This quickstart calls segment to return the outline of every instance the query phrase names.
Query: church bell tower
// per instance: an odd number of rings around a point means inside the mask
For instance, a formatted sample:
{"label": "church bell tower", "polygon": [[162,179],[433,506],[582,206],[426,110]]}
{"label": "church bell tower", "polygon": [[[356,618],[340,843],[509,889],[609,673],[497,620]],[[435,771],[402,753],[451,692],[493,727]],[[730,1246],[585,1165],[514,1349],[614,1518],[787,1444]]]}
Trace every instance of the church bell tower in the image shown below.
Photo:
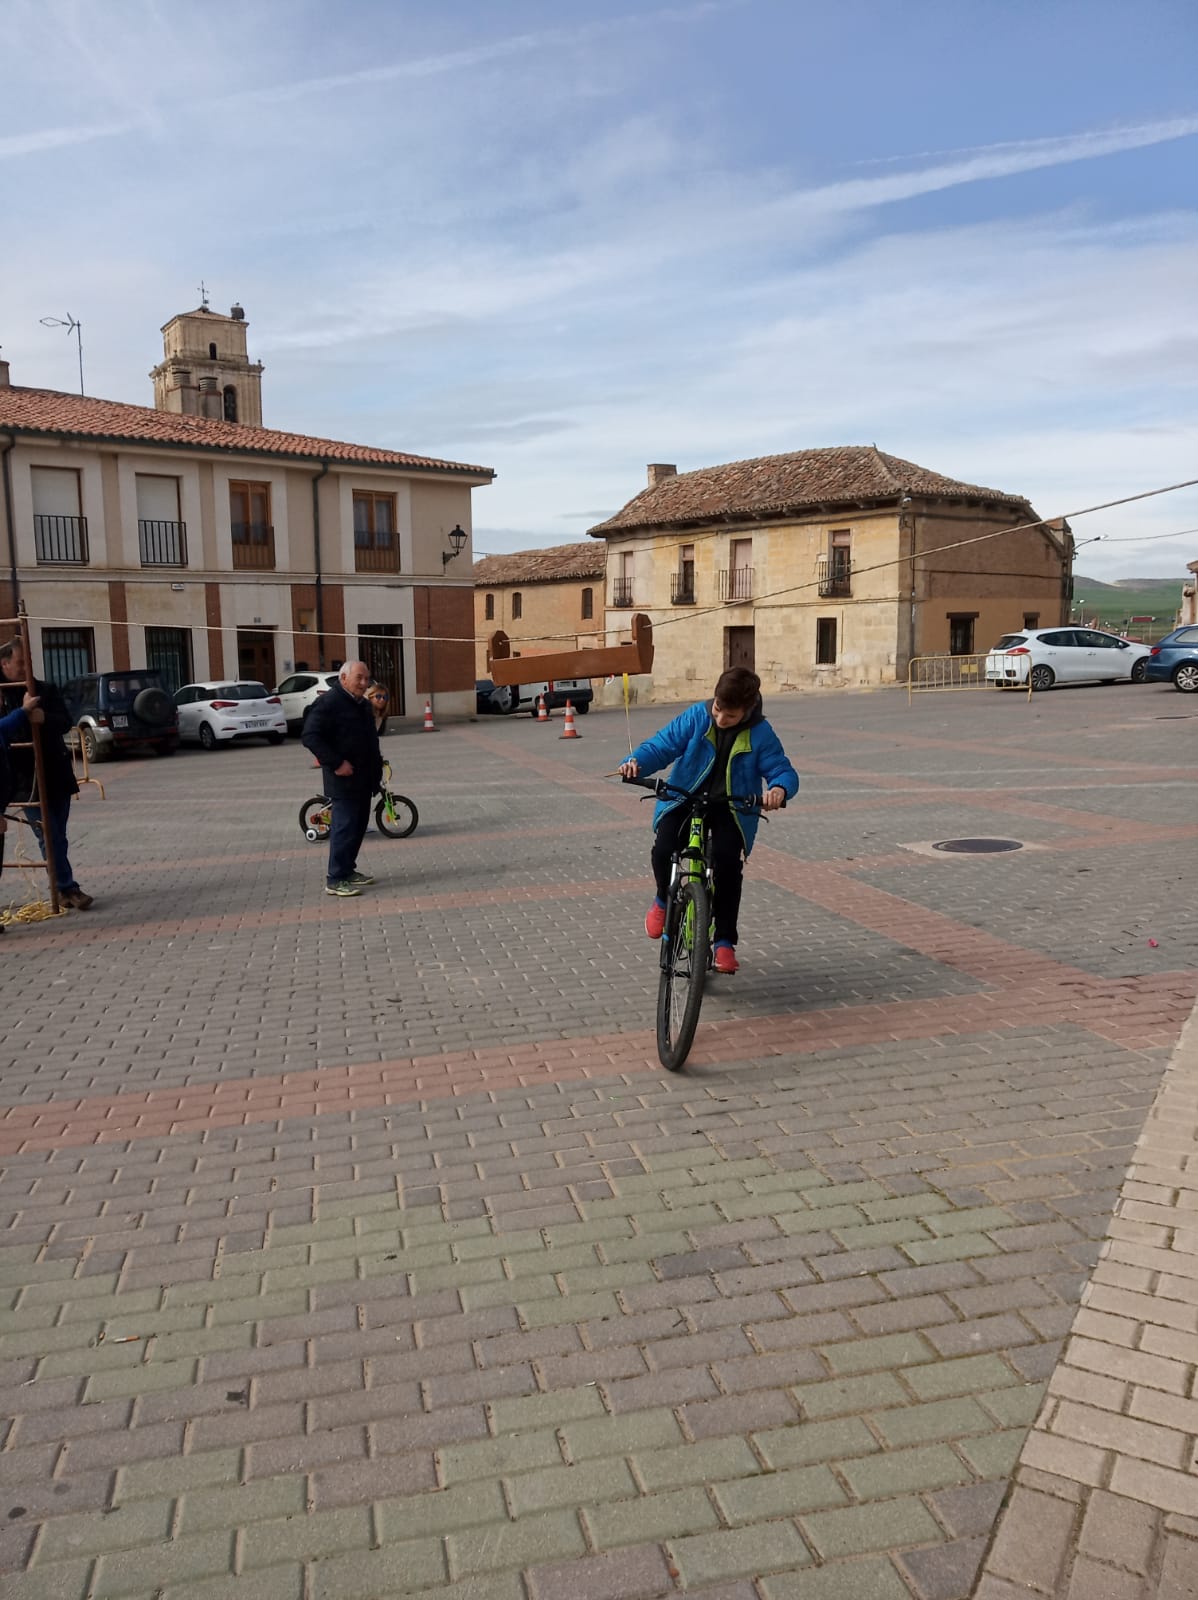
{"label": "church bell tower", "polygon": [[212,311],[205,298],[195,311],[178,314],[163,326],[164,358],[150,373],[154,386],[154,408],[179,414],[203,416],[253,426],[262,427],[261,385],[262,363],[249,361],[247,350],[247,325],[243,308],[235,303],[228,316]]}

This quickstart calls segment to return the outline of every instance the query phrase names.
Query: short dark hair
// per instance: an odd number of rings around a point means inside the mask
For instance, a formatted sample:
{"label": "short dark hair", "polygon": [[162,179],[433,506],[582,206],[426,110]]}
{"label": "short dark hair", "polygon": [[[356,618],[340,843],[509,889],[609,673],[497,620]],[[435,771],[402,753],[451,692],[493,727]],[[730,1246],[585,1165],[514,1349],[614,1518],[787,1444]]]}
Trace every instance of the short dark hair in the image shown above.
{"label": "short dark hair", "polygon": [[23,649],[23,642],[19,637],[11,640],[4,644],[0,649],[0,661],[4,661],[9,659],[18,651]]}
{"label": "short dark hair", "polygon": [[715,686],[714,697],[722,708],[728,710],[749,710],[760,694],[760,679],[756,673],[746,668],[736,666],[722,673]]}

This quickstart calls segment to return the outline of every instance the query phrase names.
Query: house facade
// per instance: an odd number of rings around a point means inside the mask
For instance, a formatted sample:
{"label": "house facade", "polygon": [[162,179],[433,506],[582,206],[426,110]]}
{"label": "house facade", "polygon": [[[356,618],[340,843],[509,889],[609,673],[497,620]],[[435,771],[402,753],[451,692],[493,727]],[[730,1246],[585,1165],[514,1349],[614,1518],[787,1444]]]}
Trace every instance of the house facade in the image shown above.
{"label": "house facade", "polygon": [[1067,525],[1041,523],[1025,498],[948,478],[869,446],[802,451],[679,474],[671,464],[650,464],[647,487],[612,517],[588,531],[607,545],[608,627],[618,635],[620,612],[646,611],[656,625],[653,685],[641,685],[641,696],[669,700],[704,693],[723,666],[746,665],[759,673],[767,690],[884,684],[904,679],[913,656],[981,653],[1010,628],[1052,625],[1068,619],[1072,542]]}
{"label": "house facade", "polygon": [[601,543],[581,542],[482,558],[474,564],[477,677],[487,677],[486,646],[492,634],[501,629],[511,638],[514,655],[530,655],[603,642],[606,552]]}
{"label": "house facade", "polygon": [[243,314],[222,317],[203,307],[165,325],[163,363],[153,371],[157,406],[144,407],[11,384],[7,363],[0,362],[0,615],[13,616],[18,596],[27,606],[36,659],[44,676],[61,682],[82,672],[154,665],[172,687],[192,679],[249,676],[273,686],[295,670],[319,670],[360,655],[390,688],[394,715],[418,715],[431,694],[444,715],[473,712],[471,490],[492,481],[491,469],[264,428],[261,419],[260,365],[247,360]]}

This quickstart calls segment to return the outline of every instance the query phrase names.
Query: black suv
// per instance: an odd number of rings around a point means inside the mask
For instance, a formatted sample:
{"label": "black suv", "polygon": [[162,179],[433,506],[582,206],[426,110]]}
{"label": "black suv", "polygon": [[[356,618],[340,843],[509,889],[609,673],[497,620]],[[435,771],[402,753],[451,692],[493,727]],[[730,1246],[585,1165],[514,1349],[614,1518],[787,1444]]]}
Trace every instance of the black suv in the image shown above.
{"label": "black suv", "polygon": [[150,747],[159,755],[174,754],[179,742],[177,706],[155,668],[87,674],[68,683],[62,693],[73,722],[77,725],[79,740],[89,762],[101,761],[136,747]]}

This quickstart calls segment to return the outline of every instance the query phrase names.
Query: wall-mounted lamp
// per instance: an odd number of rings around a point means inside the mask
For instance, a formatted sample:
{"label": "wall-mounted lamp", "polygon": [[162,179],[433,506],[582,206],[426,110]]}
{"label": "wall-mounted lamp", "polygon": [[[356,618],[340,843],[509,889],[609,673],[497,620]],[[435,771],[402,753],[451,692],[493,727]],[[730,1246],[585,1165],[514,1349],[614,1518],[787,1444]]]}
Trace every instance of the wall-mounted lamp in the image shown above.
{"label": "wall-mounted lamp", "polygon": [[449,542],[453,546],[451,550],[442,554],[443,567],[459,555],[467,540],[467,535],[459,523],[448,535]]}

